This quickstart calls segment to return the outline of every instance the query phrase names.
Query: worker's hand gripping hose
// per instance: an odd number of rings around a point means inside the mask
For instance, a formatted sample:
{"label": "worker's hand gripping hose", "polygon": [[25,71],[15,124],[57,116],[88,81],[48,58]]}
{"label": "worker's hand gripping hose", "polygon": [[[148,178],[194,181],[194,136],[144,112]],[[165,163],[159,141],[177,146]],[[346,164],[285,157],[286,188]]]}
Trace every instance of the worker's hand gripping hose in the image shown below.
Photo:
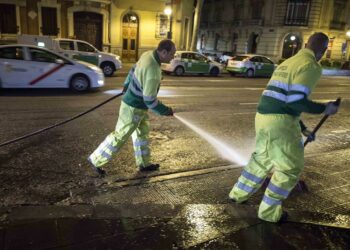
{"label": "worker's hand gripping hose", "polygon": [[0,146],[1,147],[17,142],[35,135],[39,134],[43,132],[59,126],[65,124],[82,116],[94,110],[120,96],[123,95],[123,92],[120,93],[112,97],[93,107],[87,110],[72,117],[57,123],[50,126],[33,132],[11,140],[1,143]]}
{"label": "worker's hand gripping hose", "polygon": [[[313,141],[310,139],[313,137],[315,137],[316,133],[326,120],[328,119],[329,115],[326,114],[320,121],[316,126],[311,133],[311,135],[307,137],[307,138],[304,143],[304,148],[309,142]],[[341,102],[341,98],[337,98],[337,99],[333,104],[339,107],[339,106]]]}

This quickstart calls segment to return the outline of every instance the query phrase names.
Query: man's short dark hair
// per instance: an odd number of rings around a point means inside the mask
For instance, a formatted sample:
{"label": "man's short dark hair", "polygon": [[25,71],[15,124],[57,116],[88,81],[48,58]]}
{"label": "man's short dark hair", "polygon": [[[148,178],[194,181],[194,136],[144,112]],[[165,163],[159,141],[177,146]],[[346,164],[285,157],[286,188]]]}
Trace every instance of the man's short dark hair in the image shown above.
{"label": "man's short dark hair", "polygon": [[172,50],[175,46],[175,45],[172,41],[168,39],[163,39],[165,40],[160,41],[159,45],[158,43],[157,51],[161,52],[162,50],[166,50],[168,52]]}

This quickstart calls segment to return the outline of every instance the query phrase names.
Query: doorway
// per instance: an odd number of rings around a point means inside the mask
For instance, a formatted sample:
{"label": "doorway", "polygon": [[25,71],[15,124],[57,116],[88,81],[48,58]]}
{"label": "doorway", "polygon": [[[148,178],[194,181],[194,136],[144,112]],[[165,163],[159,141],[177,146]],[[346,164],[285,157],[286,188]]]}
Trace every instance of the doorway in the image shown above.
{"label": "doorway", "polygon": [[134,13],[128,13],[123,17],[122,30],[122,57],[123,61],[130,62],[136,62],[138,57],[138,26],[139,20],[138,16]]}
{"label": "doorway", "polygon": [[102,32],[103,18],[102,14],[100,14],[92,12],[74,12],[74,30],[75,38],[81,40],[85,41],[95,46],[97,49],[102,50]]}
{"label": "doorway", "polygon": [[291,33],[284,38],[283,45],[282,58],[286,59],[291,57],[297,53],[301,48],[301,40],[299,36]]}
{"label": "doorway", "polygon": [[249,37],[247,45],[247,53],[250,53],[255,54],[257,50],[258,40],[259,35],[253,32],[252,32]]}

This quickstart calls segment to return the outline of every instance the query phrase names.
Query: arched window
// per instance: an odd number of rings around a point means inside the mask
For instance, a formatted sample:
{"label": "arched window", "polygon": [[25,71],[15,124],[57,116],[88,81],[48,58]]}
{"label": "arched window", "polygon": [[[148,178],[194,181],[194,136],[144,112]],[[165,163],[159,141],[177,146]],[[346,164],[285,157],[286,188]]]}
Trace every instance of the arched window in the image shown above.
{"label": "arched window", "polygon": [[286,59],[293,56],[294,55],[301,49],[301,40],[299,36],[294,34],[290,33],[285,38],[283,42],[283,46],[282,57]]}

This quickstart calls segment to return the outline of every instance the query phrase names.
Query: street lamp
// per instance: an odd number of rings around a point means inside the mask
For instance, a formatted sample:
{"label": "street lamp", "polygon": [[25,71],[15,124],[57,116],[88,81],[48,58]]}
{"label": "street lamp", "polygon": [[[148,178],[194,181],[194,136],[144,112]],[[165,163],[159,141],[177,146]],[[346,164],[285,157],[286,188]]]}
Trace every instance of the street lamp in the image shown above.
{"label": "street lamp", "polygon": [[350,37],[350,30],[346,32],[346,36]]}
{"label": "street lamp", "polygon": [[169,31],[167,33],[167,37],[168,39],[172,39],[172,12],[173,0],[171,0],[170,5],[170,7],[167,3],[165,9],[164,8],[164,13],[168,16],[169,20]]}

